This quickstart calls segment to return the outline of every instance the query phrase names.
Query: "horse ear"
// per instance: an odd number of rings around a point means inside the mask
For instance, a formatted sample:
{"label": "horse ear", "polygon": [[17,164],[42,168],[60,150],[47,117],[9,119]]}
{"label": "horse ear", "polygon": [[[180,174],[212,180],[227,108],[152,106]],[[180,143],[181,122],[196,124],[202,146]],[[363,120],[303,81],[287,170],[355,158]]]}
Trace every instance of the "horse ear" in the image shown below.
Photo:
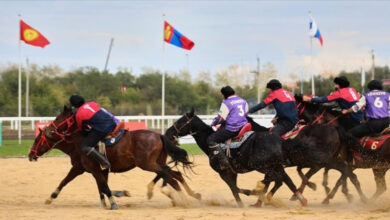
{"label": "horse ear", "polygon": [[189,114],[188,113],[189,117],[193,117],[194,115],[194,107],[191,107],[191,110]]}
{"label": "horse ear", "polygon": [[68,108],[68,106],[66,105],[64,105],[63,112],[67,112]]}
{"label": "horse ear", "polygon": [[41,133],[43,131],[41,127],[38,128]]}

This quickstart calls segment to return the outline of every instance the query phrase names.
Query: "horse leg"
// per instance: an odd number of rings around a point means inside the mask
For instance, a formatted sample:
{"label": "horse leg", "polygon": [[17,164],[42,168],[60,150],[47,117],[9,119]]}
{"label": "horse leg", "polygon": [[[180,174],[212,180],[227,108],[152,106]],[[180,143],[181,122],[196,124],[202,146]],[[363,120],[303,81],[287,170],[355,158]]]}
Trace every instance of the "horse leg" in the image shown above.
{"label": "horse leg", "polygon": [[343,181],[346,181],[346,176],[342,174],[337,181],[335,185],[332,190],[328,193],[326,197],[323,201],[322,204],[329,204],[329,200],[333,198],[338,189],[341,185],[342,183],[343,185]]}
{"label": "horse leg", "polygon": [[261,207],[264,201],[265,203],[266,201],[264,194],[268,191],[269,186],[272,181],[269,173],[266,173],[266,174],[263,180],[258,182],[255,189],[251,191],[255,194],[259,196],[258,199],[255,204],[254,204],[250,206],[257,207]]}
{"label": "horse leg", "polygon": [[[320,167],[312,167],[314,168],[310,168],[308,172],[304,175],[303,174],[301,170],[297,168],[298,172],[302,179],[302,182],[299,188],[298,189],[299,192],[303,193],[305,186],[309,184],[309,179],[322,168]],[[291,198],[289,199],[292,201],[294,201],[298,199],[296,195],[297,194],[293,194]],[[312,183],[312,184],[316,185],[313,183]]]}
{"label": "horse leg", "polygon": [[45,202],[45,204],[51,204],[54,198],[55,199],[56,199],[63,188],[64,187],[76,177],[84,173],[84,169],[80,167],[72,166],[72,167],[65,178],[64,178],[56,189],[51,195]]}
{"label": "horse leg", "polygon": [[[110,204],[111,205],[110,208],[111,210],[118,209],[118,207],[112,195],[108,185],[106,176],[108,175],[108,170],[102,171],[99,170],[92,173],[92,174],[94,177],[98,187],[99,191],[100,192],[102,192],[109,198]],[[99,193],[100,197],[100,199],[104,199],[104,195],[100,193]],[[105,173],[105,174],[103,173],[104,171]],[[99,169],[101,168],[96,168]]]}
{"label": "horse leg", "polygon": [[161,175],[157,173],[156,177],[147,185],[147,196],[149,200],[153,197],[153,192],[155,184],[157,183],[160,178],[161,180]]}
{"label": "horse leg", "polygon": [[349,177],[351,181],[354,185],[356,189],[357,190],[359,195],[362,202],[365,203],[367,202],[367,198],[362,191],[360,183],[356,175],[357,174],[354,174],[352,169],[349,167],[347,167],[347,172]]}
{"label": "horse leg", "polygon": [[286,183],[286,184],[293,193],[297,196],[300,201],[302,206],[307,206],[307,199],[305,198],[304,197],[300,191],[298,191],[295,185],[292,181],[290,177],[288,175],[283,168],[284,167],[280,167],[277,169],[277,173],[282,176],[280,176],[284,183]]}
{"label": "horse leg", "polygon": [[239,190],[236,183],[237,179],[237,174],[234,173],[230,170],[226,170],[224,171],[219,171],[219,174],[222,179],[226,182],[231,190],[236,201],[239,207],[244,207],[244,206],[240,197],[238,193],[239,193]]}
{"label": "horse leg", "polygon": [[197,193],[194,192],[189,186],[183,177],[181,173],[182,172],[176,171],[171,170],[171,173],[172,177],[179,181],[183,186],[187,193],[191,196],[199,200],[201,199],[201,194]]}
{"label": "horse leg", "polygon": [[[306,185],[311,189],[315,191],[316,191],[317,187],[315,183],[310,181],[309,180],[310,177],[307,177],[307,173],[305,176],[302,171],[302,167],[297,167],[297,171],[302,180],[302,181],[306,181]],[[300,191],[303,192],[303,191],[304,190]]]}
{"label": "horse leg", "polygon": [[328,186],[328,176],[329,168],[325,168],[324,170],[323,177],[322,185],[324,188],[327,195],[328,193],[329,195],[330,189]]}
{"label": "horse leg", "polygon": [[385,169],[373,169],[374,177],[375,177],[376,187],[376,191],[372,197],[372,199],[375,199],[379,197],[382,193],[386,191],[386,184],[385,175],[388,169],[387,168]]}

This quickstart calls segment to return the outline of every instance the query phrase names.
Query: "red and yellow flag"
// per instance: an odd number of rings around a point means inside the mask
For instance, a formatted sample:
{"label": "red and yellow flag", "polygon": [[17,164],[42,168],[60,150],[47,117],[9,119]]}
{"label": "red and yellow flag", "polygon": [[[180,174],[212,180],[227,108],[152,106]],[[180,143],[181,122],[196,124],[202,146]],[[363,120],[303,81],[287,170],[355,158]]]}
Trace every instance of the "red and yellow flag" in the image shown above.
{"label": "red and yellow flag", "polygon": [[50,43],[41,33],[27,24],[21,19],[20,20],[20,40],[24,41],[27,44],[29,44],[34,46],[38,46],[43,48]]}

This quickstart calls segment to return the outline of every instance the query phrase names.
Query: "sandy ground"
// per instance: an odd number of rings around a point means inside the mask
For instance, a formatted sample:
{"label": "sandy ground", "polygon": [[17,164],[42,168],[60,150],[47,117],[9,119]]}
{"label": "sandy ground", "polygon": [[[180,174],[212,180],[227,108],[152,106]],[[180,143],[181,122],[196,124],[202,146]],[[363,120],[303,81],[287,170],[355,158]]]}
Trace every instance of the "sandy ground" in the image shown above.
{"label": "sandy ground", "polygon": [[[390,192],[386,192],[379,200],[365,204],[361,203],[356,192],[351,183],[349,183],[350,192],[354,195],[354,201],[349,204],[340,191],[328,206],[320,204],[324,196],[324,191],[321,185],[322,171],[313,177],[313,181],[317,183],[318,189],[314,191],[307,189],[304,194],[310,204],[306,207],[301,207],[298,202],[289,201],[291,193],[284,184],[274,197],[286,205],[282,208],[267,206],[260,208],[253,208],[248,206],[256,201],[256,197],[250,197],[242,196],[246,208],[238,208],[228,187],[208,165],[207,156],[197,156],[193,159],[197,165],[195,169],[196,175],[190,175],[188,182],[195,191],[201,193],[203,198],[200,202],[194,199],[189,199],[190,207],[173,207],[170,200],[160,192],[161,182],[156,185],[153,198],[149,201],[146,196],[146,186],[156,174],[137,169],[121,174],[110,174],[109,185],[113,189],[125,189],[131,192],[131,197],[124,197],[116,199],[120,209],[113,211],[104,209],[100,206],[100,202],[95,181],[90,174],[83,174],[65,187],[57,199],[50,206],[43,203],[65,176],[70,168],[70,159],[66,157],[42,158],[33,163],[26,158],[0,159],[0,219],[157,219],[289,219],[293,218],[306,219],[390,219]],[[369,197],[376,190],[371,170],[357,170],[356,172],[361,182],[363,190]],[[258,180],[263,178],[262,174],[253,172],[239,176],[238,183],[240,187],[252,189]],[[300,181],[294,169],[286,169],[297,185]],[[330,184],[334,183],[340,174],[330,171]],[[390,182],[390,177],[386,176],[387,182]]]}

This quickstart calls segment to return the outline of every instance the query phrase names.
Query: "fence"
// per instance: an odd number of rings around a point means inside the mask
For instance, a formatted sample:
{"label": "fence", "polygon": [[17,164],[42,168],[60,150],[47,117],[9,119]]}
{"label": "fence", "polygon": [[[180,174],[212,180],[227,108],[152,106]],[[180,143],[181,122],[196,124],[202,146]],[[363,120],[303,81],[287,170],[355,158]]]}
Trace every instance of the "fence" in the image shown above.
{"label": "fence", "polygon": [[[117,116],[121,120],[127,122],[134,121],[141,122],[145,122],[148,129],[156,130],[160,130],[163,124],[165,129],[169,127],[173,124],[175,120],[179,119],[182,115],[172,115],[170,116]],[[26,130],[30,129],[34,131],[37,122],[49,122],[55,119],[55,117],[21,117],[20,119],[22,126],[22,130]],[[0,121],[5,129],[18,130],[19,121],[19,117],[0,117]],[[251,115],[256,122],[266,127],[272,127],[271,120],[275,115]],[[214,119],[215,115],[198,115],[199,118],[203,120],[207,124],[211,124],[212,120]],[[184,144],[195,143],[195,140],[190,136],[186,136],[179,139],[180,144]]]}

